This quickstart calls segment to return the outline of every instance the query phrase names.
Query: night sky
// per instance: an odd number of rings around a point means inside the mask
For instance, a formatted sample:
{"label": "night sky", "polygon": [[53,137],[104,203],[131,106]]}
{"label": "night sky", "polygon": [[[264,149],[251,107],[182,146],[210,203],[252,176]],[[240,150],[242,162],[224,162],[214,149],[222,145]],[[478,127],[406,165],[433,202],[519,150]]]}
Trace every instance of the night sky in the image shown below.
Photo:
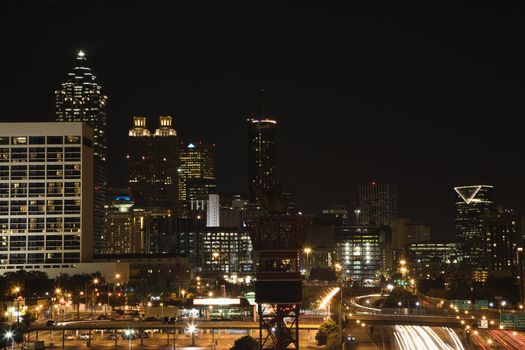
{"label": "night sky", "polygon": [[187,141],[200,140],[216,143],[218,188],[222,192],[247,191],[247,144],[246,117],[260,115],[260,88],[264,88],[267,113],[278,120],[278,181],[295,190],[299,208],[311,214],[332,204],[353,205],[356,185],[374,180],[398,184],[400,214],[431,226],[433,239],[445,239],[453,237],[454,184],[494,183],[497,202],[524,214],[523,129],[517,125],[524,114],[523,15],[520,8],[462,6],[460,2],[449,8],[414,7],[400,8],[368,1],[351,3],[353,7],[310,7],[272,2],[232,3],[189,2],[175,5],[150,1],[121,2],[119,7],[93,1],[3,1],[0,9],[1,121],[54,121],[54,91],[72,68],[76,51],[82,48],[109,101],[108,108],[111,186],[126,186],[127,175],[123,170],[127,136],[133,115],[149,115],[151,128],[156,126],[158,115],[172,115],[179,135]]}

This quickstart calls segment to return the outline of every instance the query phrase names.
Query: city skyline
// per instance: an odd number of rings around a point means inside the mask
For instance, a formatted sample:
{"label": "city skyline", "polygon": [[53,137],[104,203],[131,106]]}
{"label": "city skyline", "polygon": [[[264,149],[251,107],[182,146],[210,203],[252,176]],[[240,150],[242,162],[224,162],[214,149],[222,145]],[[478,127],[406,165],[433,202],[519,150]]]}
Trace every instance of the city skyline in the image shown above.
{"label": "city skyline", "polygon": [[[2,91],[5,101],[1,121],[55,121],[53,92],[71,69],[78,49],[85,50],[87,60],[108,98],[110,185],[123,188],[125,175],[117,171],[125,162],[125,136],[134,115],[172,115],[182,140],[200,139],[217,144],[217,192],[247,191],[247,159],[245,118],[260,116],[260,89],[265,88],[266,115],[278,121],[278,182],[295,190],[298,207],[309,213],[316,213],[332,204],[346,204],[351,210],[357,186],[374,180],[398,186],[399,216],[406,216],[430,226],[433,239],[453,238],[454,196],[453,186],[483,183],[494,185],[495,202],[514,209],[522,216],[524,189],[517,186],[524,174],[516,165],[520,154],[518,131],[509,128],[505,116],[511,117],[521,112],[522,90],[518,73],[523,71],[516,48],[511,45],[518,33],[516,15],[493,8],[459,8],[456,15],[421,15],[417,9],[402,11],[379,5],[355,5],[354,14],[336,14],[329,9],[301,8],[301,15],[287,22],[285,14],[296,9],[282,5],[282,14],[272,16],[276,25],[266,31],[253,25],[245,26],[246,34],[234,33],[228,41],[217,35],[206,36],[217,20],[187,34],[176,31],[191,23],[179,13],[198,14],[190,7],[165,7],[175,11],[178,21],[173,28],[161,18],[147,21],[139,30],[123,20],[121,29],[110,25],[117,9],[97,4],[84,13],[56,24],[49,15],[40,31],[30,26],[18,29],[26,39],[23,45],[7,37],[5,65],[9,66]],[[103,8],[99,28],[79,27],[58,36],[69,21],[88,19],[91,13]],[[51,6],[61,14],[76,8],[59,2]],[[256,14],[248,10],[258,21],[273,11],[270,5]],[[296,27],[305,30],[293,46],[286,41],[296,33]],[[19,25],[39,15],[36,7]],[[132,18],[140,18],[131,5],[125,12]],[[218,32],[232,30],[237,26],[223,24]],[[3,22],[9,25],[21,19],[15,15]],[[493,25],[481,26],[494,13]],[[23,81],[32,81],[31,89],[25,89]],[[311,18],[319,18],[318,25],[310,25]],[[20,15],[22,9],[8,4]],[[247,25],[247,18],[240,18],[240,24]],[[177,40],[165,40],[175,33]],[[492,121],[489,128],[482,120]]]}

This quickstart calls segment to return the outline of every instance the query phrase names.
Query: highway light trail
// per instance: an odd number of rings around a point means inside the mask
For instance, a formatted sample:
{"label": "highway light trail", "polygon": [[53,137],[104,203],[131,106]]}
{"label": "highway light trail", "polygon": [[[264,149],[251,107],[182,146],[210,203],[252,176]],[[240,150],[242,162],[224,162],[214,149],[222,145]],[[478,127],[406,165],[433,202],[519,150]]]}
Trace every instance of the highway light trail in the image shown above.
{"label": "highway light trail", "polygon": [[381,312],[381,310],[382,309],[365,306],[360,303],[362,299],[369,300],[370,298],[377,297],[385,297],[389,295],[387,294],[383,294],[385,295],[379,294],[371,294],[369,295],[360,296],[354,297],[351,301],[351,303],[354,307],[362,309],[369,311],[377,312]]}
{"label": "highway light trail", "polygon": [[509,350],[520,350],[525,349],[525,337],[523,333],[514,331],[504,330],[483,330],[475,333],[473,337],[473,341],[477,346],[478,348],[487,350],[493,348],[497,342],[499,344],[498,348],[503,348]]}
{"label": "highway light trail", "polygon": [[431,327],[415,326],[394,326],[394,336],[398,349],[403,350],[465,350],[465,349],[456,333],[451,329],[446,327],[440,328],[442,332],[450,342],[445,342],[442,337],[437,334]]}
{"label": "highway light trail", "polygon": [[324,297],[319,306],[319,309],[323,309],[327,308],[327,306],[332,298],[339,292],[340,288],[338,287],[337,287],[333,289]]}

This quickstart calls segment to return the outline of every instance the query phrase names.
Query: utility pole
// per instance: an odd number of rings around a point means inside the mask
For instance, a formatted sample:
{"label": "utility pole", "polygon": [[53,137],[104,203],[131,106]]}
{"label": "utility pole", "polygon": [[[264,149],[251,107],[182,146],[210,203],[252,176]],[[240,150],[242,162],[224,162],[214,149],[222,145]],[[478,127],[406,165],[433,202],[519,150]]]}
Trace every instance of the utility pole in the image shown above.
{"label": "utility pole", "polygon": [[340,279],[339,283],[340,287],[340,297],[339,308],[338,317],[339,335],[339,344],[342,344],[342,322],[343,302],[343,285]]}

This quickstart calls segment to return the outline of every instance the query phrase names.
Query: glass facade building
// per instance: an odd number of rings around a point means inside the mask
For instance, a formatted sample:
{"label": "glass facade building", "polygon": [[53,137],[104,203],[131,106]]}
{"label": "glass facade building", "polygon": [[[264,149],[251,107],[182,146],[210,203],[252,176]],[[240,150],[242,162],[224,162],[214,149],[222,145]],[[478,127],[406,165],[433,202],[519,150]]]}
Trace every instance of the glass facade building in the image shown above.
{"label": "glass facade building", "polygon": [[493,196],[493,186],[487,185],[473,185],[471,186],[464,186],[454,187],[456,194],[456,211],[455,224],[456,236],[461,245],[461,249],[465,262],[469,264],[474,268],[486,269],[488,264],[486,257],[485,235],[490,214],[494,209]]}
{"label": "glass facade building", "polygon": [[349,283],[356,284],[360,286],[376,286],[379,280],[376,273],[385,268],[386,262],[386,248],[389,244],[391,239],[391,232],[389,227],[376,225],[359,225],[357,226],[348,226],[336,229],[336,260],[342,267],[343,274]]}
{"label": "glass facade building", "polygon": [[215,179],[215,167],[214,163],[215,145],[198,142],[195,143],[183,144],[180,150],[179,175],[179,200],[183,202],[199,199],[208,199],[208,195],[215,193],[216,186]]}
{"label": "glass facade building", "polygon": [[67,268],[81,262],[88,262],[92,259],[93,245],[93,131],[88,125],[78,122],[65,123],[56,121],[55,123],[0,123],[0,272],[13,269]]}

